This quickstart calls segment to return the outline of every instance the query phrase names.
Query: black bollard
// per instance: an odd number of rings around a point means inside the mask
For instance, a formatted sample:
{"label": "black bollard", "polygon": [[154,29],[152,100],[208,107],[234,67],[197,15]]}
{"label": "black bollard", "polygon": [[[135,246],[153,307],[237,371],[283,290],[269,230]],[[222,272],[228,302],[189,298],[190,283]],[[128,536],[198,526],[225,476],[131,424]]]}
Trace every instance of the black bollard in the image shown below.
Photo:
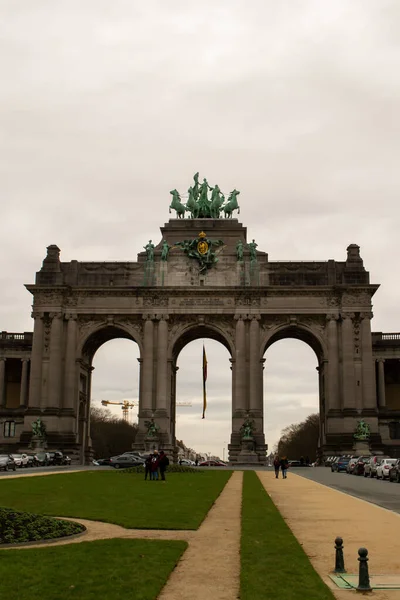
{"label": "black bollard", "polygon": [[358,549],[359,559],[358,557],[359,565],[359,583],[356,591],[372,591],[370,584],[369,574],[368,567],[368,560],[367,556],[369,551],[364,547]]}
{"label": "black bollard", "polygon": [[337,573],[346,573],[346,570],[344,565],[343,544],[343,540],[340,536],[335,539],[335,551],[336,549],[335,558],[335,567],[334,572]]}

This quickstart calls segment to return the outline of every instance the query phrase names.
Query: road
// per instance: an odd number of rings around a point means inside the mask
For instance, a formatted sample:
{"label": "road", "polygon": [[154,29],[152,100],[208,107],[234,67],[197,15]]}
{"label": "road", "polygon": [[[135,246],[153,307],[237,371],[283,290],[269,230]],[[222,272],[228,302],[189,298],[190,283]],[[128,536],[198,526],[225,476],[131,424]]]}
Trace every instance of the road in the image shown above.
{"label": "road", "polygon": [[332,473],[330,468],[326,467],[319,467],[315,468],[293,468],[292,472],[335,489],[378,505],[398,513],[400,513],[400,484],[381,480],[366,478],[359,476],[351,475],[342,472],[338,473]]}

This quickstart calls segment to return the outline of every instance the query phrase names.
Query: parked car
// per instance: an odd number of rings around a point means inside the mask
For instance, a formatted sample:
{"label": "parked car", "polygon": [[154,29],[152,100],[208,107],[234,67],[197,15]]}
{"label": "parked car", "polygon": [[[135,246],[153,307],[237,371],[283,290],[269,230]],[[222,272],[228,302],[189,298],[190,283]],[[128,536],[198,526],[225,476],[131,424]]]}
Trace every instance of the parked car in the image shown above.
{"label": "parked car", "polygon": [[32,467],[36,466],[35,464],[34,455],[32,454],[28,454],[27,457],[27,467]]}
{"label": "parked car", "polygon": [[192,461],[188,459],[180,459],[178,462],[179,465],[186,466],[193,466],[195,465],[194,461]]}
{"label": "parked car", "polygon": [[353,469],[352,474],[356,475],[360,475],[359,476],[364,474],[364,467],[366,463],[370,461],[370,457],[369,455],[367,456],[360,456],[356,462]]}
{"label": "parked car", "polygon": [[376,470],[377,466],[382,459],[386,458],[390,458],[389,456],[385,455],[375,455],[371,457],[369,461],[365,463],[364,468],[364,476],[372,478],[376,476]]}
{"label": "parked car", "polygon": [[50,464],[49,461],[49,454],[47,453],[38,453],[34,455],[34,460],[36,464],[36,466],[46,466]]}
{"label": "parked car", "polygon": [[10,455],[13,459],[17,467],[21,468],[24,466],[24,462],[28,462],[26,461],[24,461],[23,456],[22,454],[10,454]]}
{"label": "parked car", "polygon": [[111,457],[109,465],[117,469],[122,468],[127,468],[137,466],[142,466],[146,462],[142,459],[134,456],[124,455],[120,455],[122,456]]}
{"label": "parked car", "polygon": [[99,458],[101,459],[96,459],[92,461],[95,466],[109,466],[111,461],[111,458],[102,458],[104,459]]}
{"label": "parked car", "polygon": [[397,459],[393,466],[389,469],[389,481],[395,481],[400,484],[400,459]]}
{"label": "parked car", "polygon": [[63,452],[59,451],[52,451],[47,453],[48,455],[48,464],[51,465],[69,465],[71,464],[71,460],[69,456],[63,454]]}
{"label": "parked car", "polygon": [[209,460],[208,460],[200,463],[199,466],[219,466],[217,467],[228,466],[223,461]]}
{"label": "parked car", "polygon": [[343,456],[338,458],[331,466],[331,471],[334,472],[346,471],[347,466],[351,458],[347,456]]}
{"label": "parked car", "polygon": [[397,461],[397,459],[393,459],[389,458],[390,459],[382,459],[377,466],[377,479],[382,478],[382,480],[385,479],[389,479],[389,471]]}
{"label": "parked car", "polygon": [[357,461],[359,457],[352,456],[350,459],[348,465],[347,463],[346,472],[350,474],[351,474]]}
{"label": "parked car", "polygon": [[6,471],[11,470],[16,471],[16,464],[14,460],[11,455],[1,454],[0,457],[0,470],[2,470]]}

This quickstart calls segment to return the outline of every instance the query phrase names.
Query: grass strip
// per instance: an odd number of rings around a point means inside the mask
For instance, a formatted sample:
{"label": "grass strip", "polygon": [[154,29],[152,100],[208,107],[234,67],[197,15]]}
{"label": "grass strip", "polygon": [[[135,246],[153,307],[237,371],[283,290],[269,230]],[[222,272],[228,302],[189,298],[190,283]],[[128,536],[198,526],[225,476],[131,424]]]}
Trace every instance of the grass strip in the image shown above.
{"label": "grass strip", "polygon": [[150,529],[197,529],[224,487],[231,474],[230,471],[208,471],[201,474],[182,473],[167,475],[167,482],[144,480],[144,476],[139,474],[121,476],[120,471],[85,471],[71,474],[11,479],[2,479],[0,491],[0,506],[46,515],[57,516],[77,517],[113,523],[129,528]]}
{"label": "grass strip", "polygon": [[124,598],[131,600],[155,600],[188,544],[183,541],[167,541],[112,539],[38,549],[0,551],[0,584],[1,596],[10,600],[31,600],[35,598],[42,600],[97,600],[101,598],[109,600],[120,600]]}
{"label": "grass strip", "polygon": [[255,472],[244,471],[241,548],[241,600],[263,600],[270,598],[276,600],[334,600],[334,596],[313,568],[308,558],[263,487]]}

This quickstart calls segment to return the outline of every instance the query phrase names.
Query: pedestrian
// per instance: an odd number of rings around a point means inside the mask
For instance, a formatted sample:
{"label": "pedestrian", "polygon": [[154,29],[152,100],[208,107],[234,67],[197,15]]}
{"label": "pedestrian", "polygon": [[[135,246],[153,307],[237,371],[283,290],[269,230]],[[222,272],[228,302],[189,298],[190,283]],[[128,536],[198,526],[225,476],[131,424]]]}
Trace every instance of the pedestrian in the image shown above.
{"label": "pedestrian", "polygon": [[279,478],[280,460],[278,455],[276,455],[274,459],[273,464],[275,472],[275,477],[278,478]]}
{"label": "pedestrian", "polygon": [[166,481],[165,478],[165,473],[169,464],[169,460],[167,456],[164,452],[165,451],[161,451],[158,463],[159,468],[162,481]]}
{"label": "pedestrian", "polygon": [[145,470],[145,478],[143,479],[147,480],[147,476],[149,476],[149,481],[152,477],[151,476],[151,469],[152,459],[152,455],[150,454],[145,460],[145,466],[144,464]]}
{"label": "pedestrian", "polygon": [[198,465],[199,462],[197,456],[195,460],[195,466],[199,466]]}
{"label": "pedestrian", "polygon": [[281,471],[282,469],[282,475],[284,479],[287,478],[287,471],[289,464],[287,459],[284,455],[280,461]]}
{"label": "pedestrian", "polygon": [[306,466],[309,466],[310,464],[310,460],[309,456],[306,456]]}
{"label": "pedestrian", "polygon": [[158,469],[159,459],[158,452],[159,451],[155,450],[152,457],[151,464],[151,479],[154,480],[158,480]]}

